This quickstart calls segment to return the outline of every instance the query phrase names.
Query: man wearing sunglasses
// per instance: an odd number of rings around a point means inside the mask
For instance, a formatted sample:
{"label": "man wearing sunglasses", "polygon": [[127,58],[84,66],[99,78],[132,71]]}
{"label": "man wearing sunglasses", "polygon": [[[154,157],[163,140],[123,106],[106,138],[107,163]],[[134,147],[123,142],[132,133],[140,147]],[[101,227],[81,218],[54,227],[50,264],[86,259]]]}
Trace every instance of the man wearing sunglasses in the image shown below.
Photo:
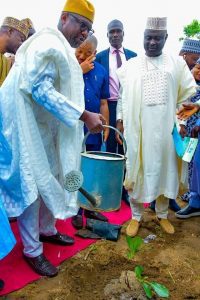
{"label": "man wearing sunglasses", "polygon": [[68,0],[65,5],[58,24],[58,30],[46,28],[34,35],[24,43],[17,52],[12,72],[0,91],[0,112],[3,120],[2,133],[5,137],[12,153],[12,159],[9,166],[4,166],[1,159],[0,167],[1,193],[9,217],[18,217],[18,224],[24,248],[24,257],[33,270],[41,275],[51,277],[57,275],[58,271],[43,254],[43,241],[63,245],[73,245],[74,239],[58,232],[55,226],[55,218],[64,219],[76,214],[78,209],[77,204],[76,193],[69,193],[64,190],[63,185],[64,175],[70,171],[78,169],[80,156],[83,128],[83,121],[91,133],[99,133],[103,128],[102,124],[104,120],[102,116],[85,110],[84,99],[84,86],[82,72],[71,47],[76,48],[84,41],[92,30],[92,26],[94,15],[94,7],[88,0]]}
{"label": "man wearing sunglasses", "polygon": [[78,10],[79,14],[79,7],[70,7],[69,10],[67,6],[68,11],[63,12],[59,21],[58,28],[63,34],[67,39],[72,48],[76,48],[80,46],[82,42],[86,39],[89,33],[93,33],[92,24],[92,23],[91,19],[89,19],[74,12]]}

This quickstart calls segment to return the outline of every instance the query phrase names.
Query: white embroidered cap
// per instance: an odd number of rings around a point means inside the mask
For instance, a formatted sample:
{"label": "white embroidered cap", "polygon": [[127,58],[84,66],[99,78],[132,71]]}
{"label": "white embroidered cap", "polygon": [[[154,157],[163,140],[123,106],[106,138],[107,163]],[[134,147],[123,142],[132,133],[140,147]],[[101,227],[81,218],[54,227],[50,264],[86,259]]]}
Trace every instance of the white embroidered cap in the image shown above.
{"label": "white embroidered cap", "polygon": [[149,17],[147,18],[146,29],[155,30],[167,30],[167,18],[165,17]]}

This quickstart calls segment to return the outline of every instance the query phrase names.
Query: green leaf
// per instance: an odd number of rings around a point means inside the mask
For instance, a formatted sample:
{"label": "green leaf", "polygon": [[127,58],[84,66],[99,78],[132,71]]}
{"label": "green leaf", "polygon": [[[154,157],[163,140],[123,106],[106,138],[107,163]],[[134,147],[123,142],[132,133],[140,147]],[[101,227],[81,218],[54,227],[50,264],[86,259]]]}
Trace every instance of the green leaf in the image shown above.
{"label": "green leaf", "polygon": [[136,278],[141,279],[142,278],[142,274],[144,270],[142,266],[139,265],[135,267],[134,272],[136,276]]}
{"label": "green leaf", "polygon": [[142,244],[143,244],[143,239],[141,237],[137,236],[133,238],[133,248],[135,252],[137,252]]}
{"label": "green leaf", "polygon": [[169,291],[165,286],[160,284],[156,282],[150,282],[151,287],[152,287],[155,292],[159,297],[168,298],[169,296]]}
{"label": "green leaf", "polygon": [[146,295],[149,299],[152,299],[153,294],[152,293],[151,287],[148,283],[144,282],[143,281],[142,285]]}
{"label": "green leaf", "polygon": [[126,240],[129,248],[132,252],[136,253],[141,245],[143,244],[143,239],[141,237],[137,236],[133,238],[129,237],[131,236],[126,236]]}
{"label": "green leaf", "polygon": [[126,241],[129,249],[131,250],[132,248],[132,238],[130,236],[126,236]]}

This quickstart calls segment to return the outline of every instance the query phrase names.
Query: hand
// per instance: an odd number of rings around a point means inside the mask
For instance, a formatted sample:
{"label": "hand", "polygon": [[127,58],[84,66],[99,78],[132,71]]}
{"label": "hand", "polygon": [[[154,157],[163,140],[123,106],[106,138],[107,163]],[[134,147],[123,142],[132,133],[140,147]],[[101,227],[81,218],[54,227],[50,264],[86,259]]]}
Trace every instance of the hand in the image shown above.
{"label": "hand", "polygon": [[179,133],[181,136],[183,138],[187,136],[187,130],[185,125],[181,124],[180,126],[180,130]]}
{"label": "hand", "polygon": [[104,118],[101,114],[93,113],[86,110],[85,110],[79,119],[83,121],[90,132],[94,134],[97,133],[99,133],[104,129],[103,126],[104,125],[106,124],[106,120]]}
{"label": "hand", "polygon": [[103,135],[104,139],[103,137],[104,142],[106,142],[109,136],[110,129],[106,127],[104,127],[104,134]]}
{"label": "hand", "polygon": [[89,56],[85,61],[80,64],[81,68],[82,68],[83,74],[87,73],[94,68],[94,63],[93,63],[95,59],[95,55],[93,54]]}
{"label": "hand", "polygon": [[200,126],[196,126],[192,129],[191,133],[191,137],[194,138],[198,138],[198,136],[200,133]]}
{"label": "hand", "polygon": [[191,104],[183,104],[183,106],[179,111],[177,114],[178,115],[178,119],[185,120],[187,119],[195,113],[199,111],[200,106],[194,103],[189,103]]}
{"label": "hand", "polygon": [[[117,121],[117,123],[116,128],[123,134],[124,133],[124,129],[123,124],[121,121]],[[116,140],[121,146],[123,143],[121,139],[119,134],[117,132],[116,134]]]}

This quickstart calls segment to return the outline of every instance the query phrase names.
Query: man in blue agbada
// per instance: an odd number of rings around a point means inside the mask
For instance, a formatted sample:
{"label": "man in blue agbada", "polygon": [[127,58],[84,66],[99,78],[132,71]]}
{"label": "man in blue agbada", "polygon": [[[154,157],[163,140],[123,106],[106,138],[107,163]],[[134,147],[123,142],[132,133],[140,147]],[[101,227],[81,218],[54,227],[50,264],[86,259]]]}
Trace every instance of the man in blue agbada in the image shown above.
{"label": "man in blue agbada", "polygon": [[74,243],[73,238],[58,232],[55,226],[56,218],[64,219],[76,214],[78,209],[77,202],[77,193],[70,193],[64,190],[63,178],[66,173],[79,168],[81,145],[83,134],[83,121],[92,133],[100,132],[103,128],[101,122],[105,120],[101,115],[86,111],[84,103],[84,86],[81,69],[77,61],[72,48],[78,47],[87,37],[92,27],[94,16],[94,7],[88,0],[67,0],[58,23],[58,29],[45,28],[32,36],[19,48],[15,58],[15,63],[0,90],[0,111],[2,115],[2,133],[11,149],[12,159],[9,165],[0,162],[0,194],[9,217],[18,217],[18,225],[24,247],[24,257],[30,266],[39,274],[51,277],[57,275],[58,271],[46,258],[43,253],[43,241],[64,245],[70,245]]}
{"label": "man in blue agbada", "polygon": [[[3,53],[7,52],[7,51],[14,54],[27,37],[28,33],[28,28],[19,20],[12,17],[6,17],[3,22],[0,29],[1,41],[1,51],[0,55],[1,59],[0,68],[0,86],[2,85],[12,65],[11,61],[4,56]],[[7,215],[2,201],[2,197],[0,197],[0,260],[4,258],[13,248],[16,242],[14,236],[10,227]],[[6,169],[10,164],[12,159],[12,155],[10,147],[7,141],[2,133],[2,117],[0,112],[0,165]],[[0,291],[4,286],[4,282],[0,278]],[[1,179],[0,181],[0,188],[1,186]]]}
{"label": "man in blue agbada", "polygon": [[[13,248],[16,242],[16,241],[13,234],[11,229],[9,223],[6,212],[3,206],[1,199],[0,200],[0,260],[4,258]],[[3,288],[4,284],[3,280],[0,279],[0,290]]]}
{"label": "man in blue agbada", "polygon": [[[1,198],[0,200],[0,260],[4,258],[13,248],[16,242],[16,241],[9,224],[7,215],[5,210]],[[4,156],[4,162],[3,162],[5,165],[10,162],[11,156],[10,150],[6,147],[8,146],[0,132],[0,144],[4,143],[3,144],[6,148],[7,156]],[[0,279],[0,290],[4,287],[4,283],[3,280]],[[2,148],[2,146],[0,149],[1,152]],[[0,155],[1,159],[2,157],[2,155]]]}

